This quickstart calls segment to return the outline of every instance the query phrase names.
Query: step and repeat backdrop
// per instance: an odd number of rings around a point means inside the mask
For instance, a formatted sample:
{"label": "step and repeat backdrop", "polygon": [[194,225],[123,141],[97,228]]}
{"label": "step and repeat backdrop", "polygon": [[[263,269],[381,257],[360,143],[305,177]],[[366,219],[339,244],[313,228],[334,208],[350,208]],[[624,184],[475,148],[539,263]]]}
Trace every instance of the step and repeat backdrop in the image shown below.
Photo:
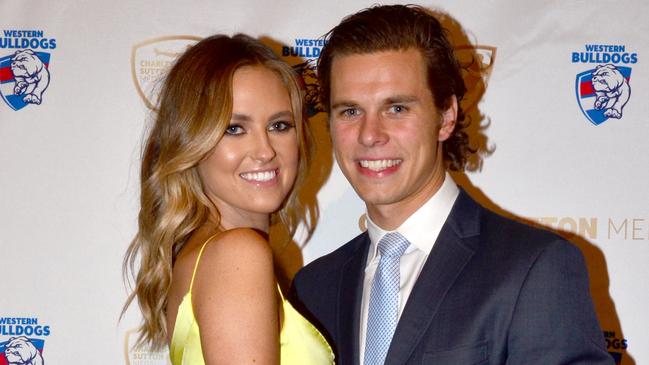
{"label": "step and repeat backdrop", "polygon": [[[317,138],[318,157],[304,196],[319,207],[320,215],[313,239],[305,243],[299,233],[290,245],[274,244],[287,280],[306,263],[338,247],[364,229],[364,207],[333,162],[324,112],[315,98],[315,62],[324,43],[320,37],[347,15],[371,5],[374,1],[205,1],[22,1],[0,0],[0,242],[2,287],[0,297],[0,364],[60,364],[82,360],[95,364],[167,364],[167,354],[133,346],[140,317],[136,304],[118,319],[128,292],[120,271],[125,250],[136,231],[141,147],[151,116],[157,82],[177,56],[189,45],[210,34],[243,32],[262,39],[304,75],[310,123]],[[609,351],[618,364],[649,364],[649,105],[649,3],[642,1],[440,1],[419,3],[437,12],[450,33],[464,67],[469,93],[464,105],[472,121],[470,133],[478,152],[471,170],[452,177],[476,199],[499,213],[559,232],[581,248],[589,268],[592,293]],[[593,78],[603,79],[606,87],[593,88]]]}

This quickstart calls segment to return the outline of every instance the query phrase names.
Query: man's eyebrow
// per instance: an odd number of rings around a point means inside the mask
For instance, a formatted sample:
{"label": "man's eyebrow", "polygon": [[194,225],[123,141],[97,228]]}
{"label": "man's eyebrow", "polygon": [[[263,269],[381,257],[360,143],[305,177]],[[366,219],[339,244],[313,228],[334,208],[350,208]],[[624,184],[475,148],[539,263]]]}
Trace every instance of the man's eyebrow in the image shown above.
{"label": "man's eyebrow", "polygon": [[332,104],[331,109],[335,109],[343,107],[354,107],[358,105],[359,104],[349,101],[341,101]]}
{"label": "man's eyebrow", "polygon": [[413,95],[396,95],[386,98],[385,103],[386,104],[411,103],[420,101],[419,100],[419,98]]}
{"label": "man's eyebrow", "polygon": [[[419,97],[412,95],[407,95],[396,95],[388,97],[384,100],[384,104],[412,103],[419,102]],[[357,107],[358,105],[357,103],[350,101],[343,101],[345,100],[333,103],[331,107],[332,110],[340,108],[353,107]]]}

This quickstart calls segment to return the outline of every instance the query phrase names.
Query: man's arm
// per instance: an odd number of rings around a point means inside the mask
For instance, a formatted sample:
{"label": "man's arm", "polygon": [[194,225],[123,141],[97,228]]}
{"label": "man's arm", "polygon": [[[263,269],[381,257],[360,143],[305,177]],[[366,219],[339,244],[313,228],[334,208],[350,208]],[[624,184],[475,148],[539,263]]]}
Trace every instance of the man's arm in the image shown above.
{"label": "man's arm", "polygon": [[508,336],[508,353],[507,364],[545,365],[574,364],[614,364],[612,357],[607,353],[602,331],[598,322],[590,294],[587,271],[582,254],[578,248],[563,240],[557,240],[547,247],[533,263],[522,286],[513,316]]}

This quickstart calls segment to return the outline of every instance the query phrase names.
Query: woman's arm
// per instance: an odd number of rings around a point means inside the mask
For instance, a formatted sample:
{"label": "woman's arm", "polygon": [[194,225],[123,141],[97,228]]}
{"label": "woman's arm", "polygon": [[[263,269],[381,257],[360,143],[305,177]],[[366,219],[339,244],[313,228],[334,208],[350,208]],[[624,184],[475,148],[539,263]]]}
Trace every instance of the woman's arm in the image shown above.
{"label": "woman's arm", "polygon": [[195,316],[199,326],[203,353],[206,364],[279,364],[279,335],[277,286],[274,274],[272,252],[268,243],[262,235],[251,229],[234,229],[223,233],[217,239],[206,246],[197,271],[192,294]]}

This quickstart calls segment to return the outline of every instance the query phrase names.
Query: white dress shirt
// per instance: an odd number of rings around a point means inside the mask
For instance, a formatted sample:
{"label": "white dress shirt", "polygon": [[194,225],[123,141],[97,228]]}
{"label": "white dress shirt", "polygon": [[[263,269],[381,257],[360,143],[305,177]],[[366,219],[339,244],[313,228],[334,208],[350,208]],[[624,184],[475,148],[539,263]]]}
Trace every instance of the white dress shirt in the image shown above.
{"label": "white dress shirt", "polygon": [[[404,306],[436,240],[442,227],[446,220],[459,193],[459,189],[447,172],[444,181],[439,190],[425,203],[399,226],[395,231],[403,235],[411,243],[400,259],[400,286],[399,295],[398,318],[402,315]],[[359,351],[361,365],[364,360],[365,344],[370,294],[372,283],[380,258],[378,250],[378,243],[383,236],[391,231],[384,230],[376,224],[366,214],[370,245],[364,275],[361,307]]]}

